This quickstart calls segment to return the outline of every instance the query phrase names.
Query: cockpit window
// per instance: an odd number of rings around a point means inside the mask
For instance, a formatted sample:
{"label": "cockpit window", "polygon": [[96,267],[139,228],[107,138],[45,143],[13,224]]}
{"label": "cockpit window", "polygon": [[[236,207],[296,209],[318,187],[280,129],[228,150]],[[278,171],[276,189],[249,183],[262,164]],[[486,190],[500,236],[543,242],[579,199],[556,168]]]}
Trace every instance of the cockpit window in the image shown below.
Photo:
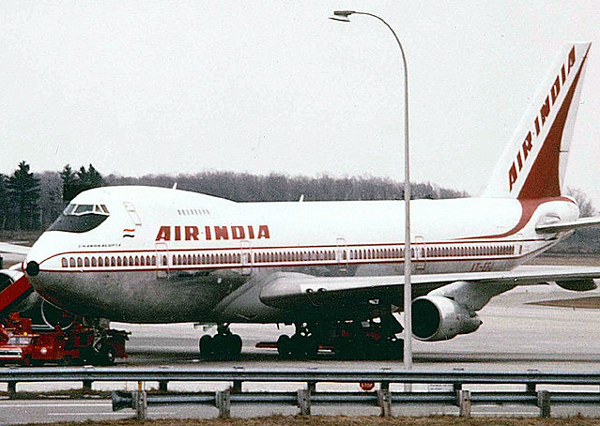
{"label": "cockpit window", "polygon": [[60,217],[50,226],[49,231],[58,231],[80,233],[86,232],[95,228],[107,219],[109,215],[109,211],[104,204],[69,204],[65,209]]}
{"label": "cockpit window", "polygon": [[77,215],[81,215],[89,213],[93,213],[94,209],[94,205],[87,205],[83,204],[85,205],[77,205],[74,210],[72,214]]}
{"label": "cockpit window", "polygon": [[79,216],[87,214],[109,214],[108,208],[104,205],[80,204],[69,204],[62,213],[65,215],[72,215]]}

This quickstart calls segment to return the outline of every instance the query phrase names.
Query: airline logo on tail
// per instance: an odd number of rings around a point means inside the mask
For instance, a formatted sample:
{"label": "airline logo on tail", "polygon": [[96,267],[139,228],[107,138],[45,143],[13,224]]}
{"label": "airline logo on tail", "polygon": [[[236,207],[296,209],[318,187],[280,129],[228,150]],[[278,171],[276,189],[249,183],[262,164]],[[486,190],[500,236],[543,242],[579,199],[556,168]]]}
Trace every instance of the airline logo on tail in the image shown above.
{"label": "airline logo on tail", "polygon": [[[575,50],[573,46],[566,62],[562,67],[559,75],[557,75],[548,95],[539,110],[539,115],[535,117],[534,124],[534,129],[536,139],[546,123],[547,119],[551,112],[560,93],[561,87],[565,84],[567,77],[571,71],[576,59]],[[513,187],[517,180],[519,174],[523,168],[523,164],[527,161],[529,154],[533,147],[532,137],[532,131],[529,131],[526,136],[518,153],[508,173],[509,191],[512,191]]]}
{"label": "airline logo on tail", "polygon": [[525,199],[536,199],[561,196],[560,188],[568,155],[581,86],[580,82],[591,43],[566,45],[562,50],[559,58],[541,92],[536,96],[496,168],[483,196]]}

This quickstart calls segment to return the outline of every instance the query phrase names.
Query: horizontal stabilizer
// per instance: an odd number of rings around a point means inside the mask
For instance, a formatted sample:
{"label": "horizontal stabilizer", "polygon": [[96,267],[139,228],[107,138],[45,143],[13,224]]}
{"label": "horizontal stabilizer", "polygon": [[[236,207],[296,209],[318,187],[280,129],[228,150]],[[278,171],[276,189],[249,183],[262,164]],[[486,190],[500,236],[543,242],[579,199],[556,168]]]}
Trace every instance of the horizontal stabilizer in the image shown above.
{"label": "horizontal stabilizer", "polygon": [[578,228],[589,227],[593,227],[600,226],[600,217],[589,217],[587,218],[582,218],[575,221],[563,222],[557,222],[548,224],[538,225],[536,227],[536,231],[539,233],[550,233],[550,234],[567,231],[573,230]]}

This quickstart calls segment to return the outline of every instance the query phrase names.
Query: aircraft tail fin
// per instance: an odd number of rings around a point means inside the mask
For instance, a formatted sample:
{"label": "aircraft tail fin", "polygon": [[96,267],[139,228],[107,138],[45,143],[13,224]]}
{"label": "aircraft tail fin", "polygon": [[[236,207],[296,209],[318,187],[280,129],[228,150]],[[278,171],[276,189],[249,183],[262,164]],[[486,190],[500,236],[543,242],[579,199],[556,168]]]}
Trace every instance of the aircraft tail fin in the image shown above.
{"label": "aircraft tail fin", "polygon": [[484,197],[502,198],[535,199],[560,196],[578,107],[586,61],[591,43],[569,43],[562,47],[558,58],[540,92],[533,99],[531,104],[497,165],[483,194]]}

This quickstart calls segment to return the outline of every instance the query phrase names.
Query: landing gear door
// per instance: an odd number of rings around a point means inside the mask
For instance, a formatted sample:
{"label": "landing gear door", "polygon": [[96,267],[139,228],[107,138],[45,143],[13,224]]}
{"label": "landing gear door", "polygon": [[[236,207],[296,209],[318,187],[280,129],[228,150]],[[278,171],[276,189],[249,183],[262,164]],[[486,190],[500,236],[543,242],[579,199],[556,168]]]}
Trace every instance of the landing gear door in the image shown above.
{"label": "landing gear door", "polygon": [[241,275],[250,275],[252,271],[252,251],[249,240],[242,240],[241,243]]}
{"label": "landing gear door", "polygon": [[156,268],[157,278],[162,279],[166,279],[170,276],[169,259],[169,252],[167,244],[161,242],[155,244],[156,254]]}
{"label": "landing gear door", "polygon": [[338,266],[338,272],[341,274],[347,274],[348,268],[348,255],[347,244],[345,238],[337,238],[336,243],[337,248],[336,253],[336,258]]}

